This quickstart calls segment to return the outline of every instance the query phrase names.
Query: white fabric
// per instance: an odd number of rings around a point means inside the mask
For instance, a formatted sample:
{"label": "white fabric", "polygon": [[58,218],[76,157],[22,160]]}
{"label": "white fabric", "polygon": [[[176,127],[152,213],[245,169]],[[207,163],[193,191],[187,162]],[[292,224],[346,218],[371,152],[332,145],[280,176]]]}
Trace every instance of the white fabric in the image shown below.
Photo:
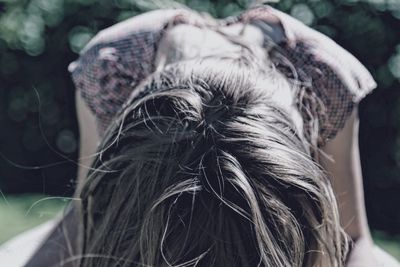
{"label": "white fabric", "polygon": [[40,246],[54,228],[60,219],[58,217],[27,231],[17,236],[0,246],[0,266],[9,267],[23,267]]}
{"label": "white fabric", "polygon": [[379,264],[380,265],[376,267],[400,267],[400,263],[397,260],[387,253],[380,248],[376,246],[375,245],[373,252],[375,254],[375,258],[378,259]]}

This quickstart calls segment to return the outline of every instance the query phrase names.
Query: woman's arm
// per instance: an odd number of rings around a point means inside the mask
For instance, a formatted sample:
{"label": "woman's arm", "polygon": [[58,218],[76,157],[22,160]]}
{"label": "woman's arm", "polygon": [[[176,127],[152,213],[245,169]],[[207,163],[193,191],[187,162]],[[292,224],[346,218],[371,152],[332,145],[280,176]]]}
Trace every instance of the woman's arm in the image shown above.
{"label": "woman's arm", "polygon": [[359,121],[357,108],[355,108],[351,115],[347,120],[343,129],[339,131],[335,137],[327,143],[321,150],[328,155],[320,155],[320,162],[330,177],[338,202],[342,224],[348,234],[354,239],[364,236],[370,236],[366,215],[363,191],[362,173],[359,154],[358,139]]}
{"label": "woman's arm", "polygon": [[350,116],[347,120],[343,129],[331,140],[326,143],[322,150],[327,155],[320,154],[320,162],[328,174],[331,179],[332,184],[338,203],[342,226],[345,230],[355,242],[347,262],[348,267],[354,267],[359,266],[368,267],[377,266],[376,260],[373,253],[373,244],[368,225],[364,200],[362,174],[360,161],[358,141],[359,121],[357,108],[355,108]]}
{"label": "woman's arm", "polygon": [[88,106],[82,98],[79,91],[76,91],[75,95],[76,111],[78,121],[79,125],[80,141],[80,149],[78,163],[78,172],[77,181],[76,196],[78,197],[81,187],[85,179],[93,161],[100,140],[96,124],[96,120],[95,116]]}

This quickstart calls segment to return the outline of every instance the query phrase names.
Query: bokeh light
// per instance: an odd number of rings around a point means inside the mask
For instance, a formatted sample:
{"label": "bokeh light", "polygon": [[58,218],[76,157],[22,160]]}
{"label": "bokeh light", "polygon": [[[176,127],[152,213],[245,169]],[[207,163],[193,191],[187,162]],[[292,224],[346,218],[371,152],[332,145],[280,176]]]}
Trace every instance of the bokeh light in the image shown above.
{"label": "bokeh light", "polygon": [[298,19],[307,25],[311,25],[313,23],[314,19],[314,15],[312,11],[307,4],[295,4],[292,8],[290,14],[294,17]]}
{"label": "bokeh light", "polygon": [[400,45],[398,45],[396,49],[396,53],[389,59],[389,61],[388,65],[389,69],[393,76],[399,79],[400,79]]}

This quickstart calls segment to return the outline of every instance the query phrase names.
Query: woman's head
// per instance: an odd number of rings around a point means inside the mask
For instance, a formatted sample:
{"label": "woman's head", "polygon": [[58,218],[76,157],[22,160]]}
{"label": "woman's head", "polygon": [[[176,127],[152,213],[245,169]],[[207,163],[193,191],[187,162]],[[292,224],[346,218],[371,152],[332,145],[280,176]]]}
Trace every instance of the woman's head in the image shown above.
{"label": "woman's head", "polygon": [[308,145],[298,132],[289,113],[271,98],[271,89],[278,86],[277,76],[253,69],[240,60],[205,60],[172,65],[151,77],[143,84],[144,92],[128,101],[119,117],[109,128],[99,149],[100,153],[94,164],[96,170],[91,172],[82,192],[84,227],[84,240],[81,266],[326,266],[341,266],[347,246],[346,239],[340,227],[335,200],[328,180],[310,157]]}

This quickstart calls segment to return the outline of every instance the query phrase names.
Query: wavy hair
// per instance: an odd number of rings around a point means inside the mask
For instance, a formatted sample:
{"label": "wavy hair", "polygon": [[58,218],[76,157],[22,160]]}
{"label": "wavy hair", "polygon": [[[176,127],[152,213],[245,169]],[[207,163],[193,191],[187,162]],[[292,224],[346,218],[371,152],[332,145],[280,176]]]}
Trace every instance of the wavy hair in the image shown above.
{"label": "wavy hair", "polygon": [[326,267],[343,266],[348,245],[347,238],[340,225],[335,198],[329,181],[321,169],[311,158],[309,145],[299,133],[288,113],[271,99],[270,90],[277,87],[277,80],[266,73],[247,66],[239,60],[219,59],[204,59],[185,63],[173,64],[153,75],[143,84],[142,94],[129,100],[118,117],[108,129],[99,150],[99,155],[82,191],[83,240],[80,267],[131,266],[243,266],[275,266],[279,267],[322,266]]}

